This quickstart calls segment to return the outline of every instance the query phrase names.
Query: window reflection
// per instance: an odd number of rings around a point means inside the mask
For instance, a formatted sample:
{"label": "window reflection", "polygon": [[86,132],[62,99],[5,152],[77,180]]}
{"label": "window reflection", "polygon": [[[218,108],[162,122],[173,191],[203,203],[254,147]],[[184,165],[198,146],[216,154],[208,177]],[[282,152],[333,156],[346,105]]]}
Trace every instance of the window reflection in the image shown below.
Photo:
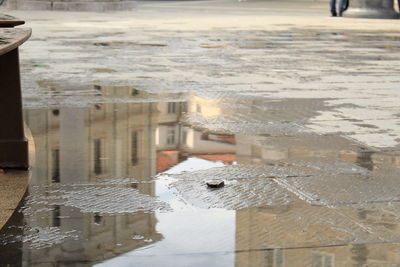
{"label": "window reflection", "polygon": [[97,174],[101,174],[103,173],[102,154],[102,140],[100,139],[95,139],[93,143],[94,145],[94,173]]}
{"label": "window reflection", "polygon": [[131,135],[131,162],[132,166],[136,166],[138,164],[139,158],[139,153],[138,149],[139,143],[139,135],[138,131],[133,131]]}
{"label": "window reflection", "polygon": [[57,147],[57,149],[53,149],[51,153],[51,163],[52,161],[51,168],[51,179],[53,183],[59,183],[60,181],[60,151]]}
{"label": "window reflection", "polygon": [[266,267],[283,267],[283,252],[281,249],[278,249],[274,250],[267,250],[265,253],[265,259]]}
{"label": "window reflection", "polygon": [[175,144],[175,129],[168,129],[167,134],[167,143],[168,145],[172,145]]}
{"label": "window reflection", "polygon": [[177,112],[176,107],[176,103],[174,102],[169,102],[168,105],[168,113],[171,114],[175,113]]}
{"label": "window reflection", "polygon": [[314,252],[316,251],[312,252],[312,267],[334,267],[334,254],[321,252]]}
{"label": "window reflection", "polygon": [[60,207],[61,206],[57,205],[55,206],[54,206],[52,214],[52,226],[55,227],[60,227],[61,225],[61,221],[60,214],[61,216]]}

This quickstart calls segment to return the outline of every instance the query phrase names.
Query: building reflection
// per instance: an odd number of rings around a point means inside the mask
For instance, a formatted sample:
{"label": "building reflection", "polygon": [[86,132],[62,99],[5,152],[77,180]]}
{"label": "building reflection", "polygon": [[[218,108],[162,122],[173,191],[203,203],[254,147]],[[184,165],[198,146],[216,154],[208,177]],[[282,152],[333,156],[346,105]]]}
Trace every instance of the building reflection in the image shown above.
{"label": "building reflection", "polygon": [[[400,246],[391,244],[383,245],[362,244],[347,245],[357,238],[335,244],[328,241],[338,238],[335,227],[324,227],[318,230],[318,224],[324,221],[329,221],[330,208],[322,207],[313,207],[302,200],[286,206],[276,208],[272,207],[245,209],[236,211],[236,247],[235,266],[265,266],[272,267],[295,266],[331,267],[336,266],[391,266],[400,264]],[[379,153],[373,152],[357,143],[340,136],[321,136],[313,134],[299,134],[275,135],[271,134],[252,136],[238,134],[234,136],[237,142],[237,159],[238,163],[264,164],[274,162],[283,162],[294,159],[315,158],[328,158],[344,160],[355,164],[371,171],[378,171],[383,166],[389,167],[398,172],[400,156],[395,152]],[[399,210],[394,208],[395,212],[378,207],[372,210],[364,209],[353,209],[346,212],[347,216],[358,218],[361,223],[391,230],[395,233],[399,233],[398,216],[392,216]],[[286,110],[286,100],[282,100],[279,108],[279,101],[275,101],[273,110]],[[283,116],[281,112],[277,113],[271,112],[268,116],[271,121],[279,120],[279,116]],[[293,117],[284,118],[295,121],[298,114],[294,113]],[[321,215],[319,222],[314,218]],[[360,213],[364,214],[361,219]]]}
{"label": "building reflection", "polygon": [[[191,156],[196,156],[215,161],[220,160],[231,164],[235,159],[235,151],[234,140],[232,136],[209,134],[205,135],[199,130],[193,129],[181,123],[181,117],[188,107],[187,102],[165,102],[133,101],[136,103],[101,103],[86,107],[63,107],[51,110],[43,109],[25,111],[25,119],[34,137],[36,148],[36,160],[31,182],[32,187],[61,184],[79,184],[100,182],[109,179],[133,177],[137,182],[130,184],[142,194],[155,196],[154,175],[167,169]],[[56,227],[64,231],[75,230],[80,233],[79,240],[70,240],[61,244],[37,250],[30,249],[24,244],[23,263],[27,266],[42,266],[44,259],[58,266],[76,264],[83,266],[114,257],[161,240],[163,236],[156,231],[157,219],[154,213],[139,212],[134,214],[114,215],[106,215],[99,213],[83,213],[75,208],[54,205],[51,210],[26,217],[26,224],[30,227]],[[132,99],[146,98],[147,94],[128,87],[112,88],[96,86],[95,89],[104,96],[128,96]],[[147,241],[131,238],[135,236],[144,237]]]}
{"label": "building reflection", "polygon": [[158,119],[158,127],[156,133],[157,163],[157,172],[161,172],[192,156],[213,161],[219,161],[230,164],[236,160],[236,150],[235,139],[233,135],[221,134],[215,134],[206,132],[202,129],[194,127],[185,123],[183,115],[187,113],[207,111],[209,114],[218,115],[220,111],[217,106],[210,110],[207,100],[192,95],[187,102],[176,103],[170,102],[158,103],[158,109],[160,112]]}
{"label": "building reflection", "polygon": [[[101,181],[105,179],[132,177],[139,182],[131,184],[142,194],[154,196],[154,183],[139,183],[149,181],[156,172],[155,163],[154,137],[157,127],[157,118],[159,114],[155,103],[140,103],[134,104],[114,103],[112,104],[97,104],[89,108],[63,108],[51,110],[26,110],[25,115],[26,121],[32,132],[37,149],[36,160],[31,181],[32,185],[76,184]],[[43,213],[26,218],[28,226],[56,227],[66,231],[73,229],[80,233],[79,240],[66,242],[62,244],[38,250],[23,249],[30,252],[24,254],[23,262],[28,266],[41,266],[44,259],[60,266],[64,266],[72,264],[89,265],[96,261],[114,257],[119,254],[133,250],[149,244],[139,240],[132,239],[132,235],[142,236],[154,242],[161,240],[163,236],[156,232],[157,219],[153,213],[140,213],[110,216],[106,216],[100,213],[82,213],[74,208],[63,206],[55,206],[44,217]],[[103,95],[110,95],[115,88],[106,88],[96,87]],[[130,95],[134,93],[131,88],[118,88],[119,94]]]}
{"label": "building reflection", "polygon": [[236,266],[264,266],[279,267],[283,266],[316,267],[323,267],[344,266],[348,267],[369,266],[394,266],[398,265],[399,259],[398,254],[400,251],[397,245],[385,245],[383,248],[378,245],[349,245],[349,246],[325,248],[316,248],[312,249],[308,248],[286,249],[273,249],[261,251],[247,252],[238,252],[236,259]]}
{"label": "building reflection", "polygon": [[[198,125],[185,121],[185,112],[207,119],[239,113],[249,117],[264,118],[268,109],[266,121],[293,120],[312,115],[315,111],[309,110],[302,113],[290,112],[282,114],[288,104],[293,107],[311,104],[307,100],[258,103],[241,101],[242,106],[247,106],[245,113],[233,105],[191,95],[187,101],[173,101],[95,104],[89,108],[63,108],[51,110],[26,110],[25,118],[33,134],[37,149],[36,163],[33,170],[32,185],[48,185],[95,182],[110,178],[134,177],[138,182],[131,185],[143,194],[155,196],[155,185],[151,178],[192,156],[214,161],[221,161],[225,163],[260,164],[306,157],[314,158],[325,157],[346,160],[372,171],[380,164],[400,168],[400,156],[395,153],[374,153],[347,139],[337,136],[259,134],[261,135],[222,134],[217,131],[206,131]],[[333,229],[319,228],[311,224],[305,230],[296,218],[303,217],[307,222],[307,216],[316,210],[328,217],[331,213],[330,208],[313,207],[302,201],[298,201],[293,204],[278,208],[269,207],[240,210],[236,211],[236,266],[364,266],[372,262],[378,266],[400,264],[399,249],[396,245],[377,246],[369,245],[342,245],[313,246],[312,242],[325,238],[329,240],[335,239],[338,233]],[[41,266],[44,258],[61,266],[76,264],[82,266],[114,257],[148,245],[141,240],[134,240],[132,236],[143,236],[156,242],[164,238],[156,229],[157,219],[154,213],[141,213],[107,216],[100,213],[83,213],[73,208],[55,205],[45,216],[39,215],[26,218],[28,226],[51,226],[66,230],[75,229],[81,233],[80,239],[38,250],[24,248],[23,261],[25,266]],[[383,224],[382,217],[386,226],[397,232],[397,216],[391,217],[383,211],[354,210],[348,214],[371,224]],[[128,96],[132,99],[146,98],[146,93],[130,88],[117,88],[95,87],[102,95],[115,96]],[[289,250],[286,244],[296,244]]]}

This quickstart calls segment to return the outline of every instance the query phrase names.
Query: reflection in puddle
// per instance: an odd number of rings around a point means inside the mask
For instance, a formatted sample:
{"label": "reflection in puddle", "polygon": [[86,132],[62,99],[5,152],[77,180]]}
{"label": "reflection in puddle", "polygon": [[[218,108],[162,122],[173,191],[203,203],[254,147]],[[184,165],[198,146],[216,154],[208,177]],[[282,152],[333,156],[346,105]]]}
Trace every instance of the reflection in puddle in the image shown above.
{"label": "reflection in puddle", "polygon": [[137,189],[130,186],[136,186],[136,184],[131,184],[128,186],[118,186],[115,184],[109,184],[105,186],[101,184],[94,183],[90,185],[82,185],[54,186],[46,188],[42,191],[39,187],[31,191],[31,196],[27,198],[25,207],[23,209],[24,215],[32,215],[42,211],[52,210],[57,207],[64,206],[72,207],[78,209],[83,213],[110,214],[144,212],[150,212],[156,210],[169,210],[169,205],[154,198],[148,195],[139,193]]}
{"label": "reflection in puddle", "polygon": [[[155,97],[135,90],[134,97],[139,103],[100,103],[87,107],[62,107],[50,110],[44,109],[25,110],[25,117],[34,137],[37,153],[29,194],[18,214],[23,215],[22,234],[17,235],[13,233],[14,225],[7,225],[3,230],[3,252],[12,249],[11,245],[17,243],[21,246],[24,262],[31,266],[40,265],[51,260],[60,264],[64,262],[95,262],[160,242],[168,232],[158,231],[156,227],[178,223],[184,216],[177,217],[173,215],[165,219],[163,224],[158,223],[164,212],[172,213],[171,208],[186,207],[173,193],[168,196],[160,191],[168,192],[167,180],[164,189],[159,185],[156,193],[156,174],[168,171],[178,170],[189,171],[194,167],[199,169],[199,160],[203,161],[204,168],[211,164],[216,167],[235,162],[235,143],[233,135],[208,134],[180,123],[180,118],[187,107],[185,102],[154,102]],[[217,211],[217,214],[224,214],[224,228],[230,229],[231,251],[233,248],[233,232],[234,216],[232,212]],[[205,216],[213,217],[214,211],[204,211]],[[210,223],[205,229],[213,227]],[[162,212],[156,216],[156,211]],[[53,259],[47,255],[54,255]]]}
{"label": "reflection in puddle", "polygon": [[[76,264],[107,266],[210,266],[217,262],[225,266],[344,266],[358,263],[379,262],[383,264],[400,263],[389,255],[399,249],[391,243],[400,241],[397,222],[400,214],[396,189],[400,185],[396,175],[400,166],[397,152],[384,153],[372,150],[339,135],[319,135],[306,128],[306,121],[323,107],[321,101],[304,99],[273,101],[261,98],[202,95],[182,94],[154,95],[130,88],[120,91],[96,87],[101,96],[109,94],[115,101],[101,101],[87,105],[70,107],[58,106],[51,109],[29,109],[25,111],[25,118],[33,134],[37,151],[29,193],[22,206],[0,233],[2,240],[0,251],[6,263],[11,262],[29,266]],[[205,182],[213,179],[224,180],[225,186],[219,189],[208,189]]]}

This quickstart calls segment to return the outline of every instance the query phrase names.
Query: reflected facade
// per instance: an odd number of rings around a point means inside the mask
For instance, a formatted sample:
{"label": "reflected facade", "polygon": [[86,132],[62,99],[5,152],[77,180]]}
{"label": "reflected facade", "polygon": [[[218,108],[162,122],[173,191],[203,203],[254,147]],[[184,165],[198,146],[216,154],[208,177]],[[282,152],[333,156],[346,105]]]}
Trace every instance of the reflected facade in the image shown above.
{"label": "reflected facade", "polygon": [[[156,176],[191,157],[222,163],[218,166],[237,165],[256,166],[286,166],[295,160],[328,158],[350,163],[374,174],[385,175],[384,170],[395,175],[400,167],[400,155],[396,152],[376,152],[343,137],[331,135],[317,135],[289,126],[305,118],[314,116],[320,102],[310,99],[262,101],[253,98],[223,99],[193,95],[177,95],[156,101],[151,94],[126,87],[117,88],[95,86],[96,90],[103,96],[126,98],[130,100],[126,102],[104,103],[99,102],[88,107],[62,107],[55,109],[34,109],[25,111],[25,119],[34,137],[36,148],[36,161],[33,170],[30,192],[34,194],[41,188],[52,188],[51,197],[57,198],[57,191],[66,187],[103,186],[114,183],[123,188],[128,187],[143,195],[157,198],[156,187]],[[317,267],[340,266],[389,266],[400,263],[400,248],[393,243],[400,234],[398,223],[400,219],[400,207],[396,202],[392,205],[375,205],[357,208],[349,207],[338,209],[332,207],[313,205],[293,195],[287,196],[295,200],[284,205],[268,205],[235,210],[235,250],[223,253],[234,253],[235,266],[313,266]],[[24,227],[17,230],[33,240],[38,237],[31,234],[35,229],[50,230],[54,237],[49,246],[35,247],[35,243],[19,241],[12,246],[22,246],[22,253],[7,256],[26,266],[42,266],[44,260],[58,266],[76,265],[87,266],[159,244],[167,238],[158,228],[161,219],[154,210],[122,213],[85,212],[72,205],[54,204],[35,213],[29,213],[12,224]],[[386,244],[376,244],[376,236],[382,239]],[[377,230],[372,235],[367,229]],[[70,232],[69,239],[62,238]],[[163,217],[175,216],[174,212]],[[196,231],[188,226],[185,230]],[[211,190],[206,193],[215,196]],[[231,167],[232,175],[236,169]]]}
{"label": "reflected facade", "polygon": [[[101,103],[86,107],[63,107],[50,110],[25,110],[25,119],[34,137],[37,153],[31,183],[31,192],[37,187],[53,187],[69,185],[83,185],[100,183],[118,179],[131,179],[130,186],[142,194],[155,197],[155,185],[154,176],[184,160],[190,156],[194,156],[215,161],[233,162],[235,158],[234,139],[230,136],[203,134],[200,129],[194,129],[182,123],[182,117],[189,107],[187,102],[148,102],[136,103]],[[48,211],[24,216],[25,224],[31,229],[39,227],[59,230],[63,233],[73,230],[79,234],[78,238],[43,248],[34,249],[24,242],[22,261],[25,266],[41,266],[44,258],[60,267],[75,264],[90,266],[94,262],[100,262],[159,241],[163,239],[162,234],[156,231],[157,219],[154,212],[139,212],[132,214],[112,215],[99,212],[85,213],[76,208],[62,205],[53,205]],[[107,96],[128,96],[132,99],[146,97],[146,93],[130,88],[97,87],[93,88]]]}
{"label": "reflected facade", "polygon": [[[135,188],[142,194],[154,196],[154,185],[151,181],[152,177],[156,172],[154,143],[159,113],[156,104],[152,103],[124,104],[117,103],[113,104],[97,104],[89,108],[62,108],[51,110],[29,110],[25,112],[26,121],[34,137],[35,143],[37,149],[36,160],[31,183],[33,188],[37,185],[78,184],[94,183],[116,178],[132,178],[131,187]],[[89,266],[91,262],[107,259],[126,252],[145,246],[149,244],[132,238],[138,236],[148,239],[150,243],[162,240],[162,235],[156,232],[157,219],[154,214],[141,212],[133,214],[125,214],[112,216],[100,213],[83,213],[73,207],[61,206],[54,206],[51,211],[27,217],[27,224],[31,227],[56,227],[63,231],[74,230],[79,232],[79,240],[65,242],[63,244],[37,250],[23,249],[31,252],[24,254],[23,262],[28,266],[40,265],[45,258],[52,262],[56,262],[58,266],[65,266],[74,263]],[[111,94],[107,90],[114,89],[97,87],[104,94]],[[120,88],[126,94],[132,94],[131,88]]]}
{"label": "reflected facade", "polygon": [[[265,266],[272,267],[295,266],[331,267],[336,266],[390,266],[400,264],[399,252],[400,248],[396,245],[377,245],[365,243],[350,245],[351,243],[364,242],[356,239],[361,236],[347,237],[341,232],[341,224],[331,219],[343,211],[324,207],[312,206],[302,200],[298,200],[291,204],[283,207],[270,207],[254,208],[236,211],[236,243],[235,266],[239,267],[248,266]],[[400,169],[398,153],[390,152],[379,153],[372,151],[353,141],[340,136],[319,135],[308,133],[297,135],[276,135],[272,134],[253,136],[239,134],[235,135],[237,143],[237,160],[239,164],[271,164],[271,162],[290,162],[291,160],[318,159],[322,158],[337,159],[353,163],[374,173],[386,168],[395,173]],[[347,216],[363,224],[390,229],[396,234],[400,233],[397,215],[393,216],[395,212],[383,204],[381,207],[346,209],[343,213]],[[273,102],[272,111],[277,111],[285,110],[287,100]],[[271,121],[279,120],[284,114],[280,112],[272,112],[268,115]],[[309,100],[301,100],[296,104],[294,99],[289,107],[305,104]],[[331,243],[335,238],[343,238],[343,242]],[[295,121],[298,114],[293,113],[293,117],[285,118]],[[262,117],[262,112],[256,109],[251,111],[257,113]],[[355,222],[347,220],[347,225]],[[304,113],[300,116],[309,116]],[[394,210],[398,210],[397,204]]]}

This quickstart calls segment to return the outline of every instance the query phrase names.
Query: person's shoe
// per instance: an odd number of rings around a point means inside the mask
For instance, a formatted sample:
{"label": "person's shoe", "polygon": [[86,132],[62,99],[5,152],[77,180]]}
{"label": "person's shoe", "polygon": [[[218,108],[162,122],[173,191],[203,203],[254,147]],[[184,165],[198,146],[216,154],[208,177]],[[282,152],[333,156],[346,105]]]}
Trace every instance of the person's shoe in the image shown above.
{"label": "person's shoe", "polygon": [[342,17],[342,14],[344,13],[340,12],[339,15],[339,17]]}
{"label": "person's shoe", "polygon": [[338,15],[336,13],[332,13],[331,15],[332,17],[336,17]]}

